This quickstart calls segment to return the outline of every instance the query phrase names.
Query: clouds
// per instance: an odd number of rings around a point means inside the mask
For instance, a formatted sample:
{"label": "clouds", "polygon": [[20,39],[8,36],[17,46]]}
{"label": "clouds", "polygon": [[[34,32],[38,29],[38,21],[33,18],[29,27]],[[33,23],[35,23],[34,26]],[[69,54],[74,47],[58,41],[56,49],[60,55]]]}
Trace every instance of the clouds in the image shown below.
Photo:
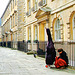
{"label": "clouds", "polygon": [[9,1],[10,0],[0,0],[0,18],[4,12],[5,9]]}

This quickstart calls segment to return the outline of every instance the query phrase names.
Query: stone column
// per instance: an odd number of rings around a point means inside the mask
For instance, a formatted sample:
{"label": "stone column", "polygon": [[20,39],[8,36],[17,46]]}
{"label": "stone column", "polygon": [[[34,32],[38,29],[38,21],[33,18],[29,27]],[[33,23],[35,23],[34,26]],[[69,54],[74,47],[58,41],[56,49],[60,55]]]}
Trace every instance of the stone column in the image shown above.
{"label": "stone column", "polygon": [[46,19],[46,28],[49,28],[49,19]]}
{"label": "stone column", "polygon": [[70,34],[70,22],[68,22],[67,25],[68,33],[67,31],[68,35],[67,37],[68,39],[69,42],[71,37]]}
{"label": "stone column", "polygon": [[33,24],[31,27],[31,36],[32,34],[31,39],[32,50],[33,52]]}
{"label": "stone column", "polygon": [[40,21],[38,24],[38,42],[39,40],[39,29]]}
{"label": "stone column", "polygon": [[28,30],[26,26],[26,42],[28,39]]}
{"label": "stone column", "polygon": [[53,33],[53,26],[51,21],[50,31],[51,31],[52,38],[54,38]]}
{"label": "stone column", "polygon": [[61,28],[61,41],[63,41],[63,24],[60,24]]}

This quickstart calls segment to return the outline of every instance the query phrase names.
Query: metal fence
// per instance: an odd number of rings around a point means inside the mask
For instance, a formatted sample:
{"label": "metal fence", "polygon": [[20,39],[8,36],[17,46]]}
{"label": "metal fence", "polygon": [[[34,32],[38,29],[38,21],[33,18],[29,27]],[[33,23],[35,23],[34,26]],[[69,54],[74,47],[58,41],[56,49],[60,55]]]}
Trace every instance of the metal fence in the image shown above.
{"label": "metal fence", "polygon": [[18,50],[20,50],[26,52],[27,52],[28,47],[28,43],[27,42],[19,41],[18,42]]}

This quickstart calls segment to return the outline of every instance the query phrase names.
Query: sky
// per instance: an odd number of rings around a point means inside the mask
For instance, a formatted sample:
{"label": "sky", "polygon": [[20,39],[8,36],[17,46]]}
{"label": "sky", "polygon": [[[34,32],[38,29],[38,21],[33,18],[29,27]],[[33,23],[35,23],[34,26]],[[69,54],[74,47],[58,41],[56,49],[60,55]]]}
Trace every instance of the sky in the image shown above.
{"label": "sky", "polygon": [[0,19],[2,15],[9,1],[10,0],[0,0]]}

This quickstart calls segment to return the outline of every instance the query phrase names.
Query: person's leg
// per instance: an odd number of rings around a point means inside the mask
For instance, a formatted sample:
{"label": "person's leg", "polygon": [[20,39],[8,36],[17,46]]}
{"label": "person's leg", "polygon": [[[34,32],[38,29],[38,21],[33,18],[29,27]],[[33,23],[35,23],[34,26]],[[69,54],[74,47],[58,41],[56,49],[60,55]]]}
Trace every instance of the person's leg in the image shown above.
{"label": "person's leg", "polygon": [[55,67],[58,68],[60,67],[58,62],[59,60],[57,56],[55,59]]}
{"label": "person's leg", "polygon": [[67,68],[65,66],[67,65],[65,61],[63,59],[59,58],[58,62],[57,62],[60,67],[60,69],[62,69]]}

